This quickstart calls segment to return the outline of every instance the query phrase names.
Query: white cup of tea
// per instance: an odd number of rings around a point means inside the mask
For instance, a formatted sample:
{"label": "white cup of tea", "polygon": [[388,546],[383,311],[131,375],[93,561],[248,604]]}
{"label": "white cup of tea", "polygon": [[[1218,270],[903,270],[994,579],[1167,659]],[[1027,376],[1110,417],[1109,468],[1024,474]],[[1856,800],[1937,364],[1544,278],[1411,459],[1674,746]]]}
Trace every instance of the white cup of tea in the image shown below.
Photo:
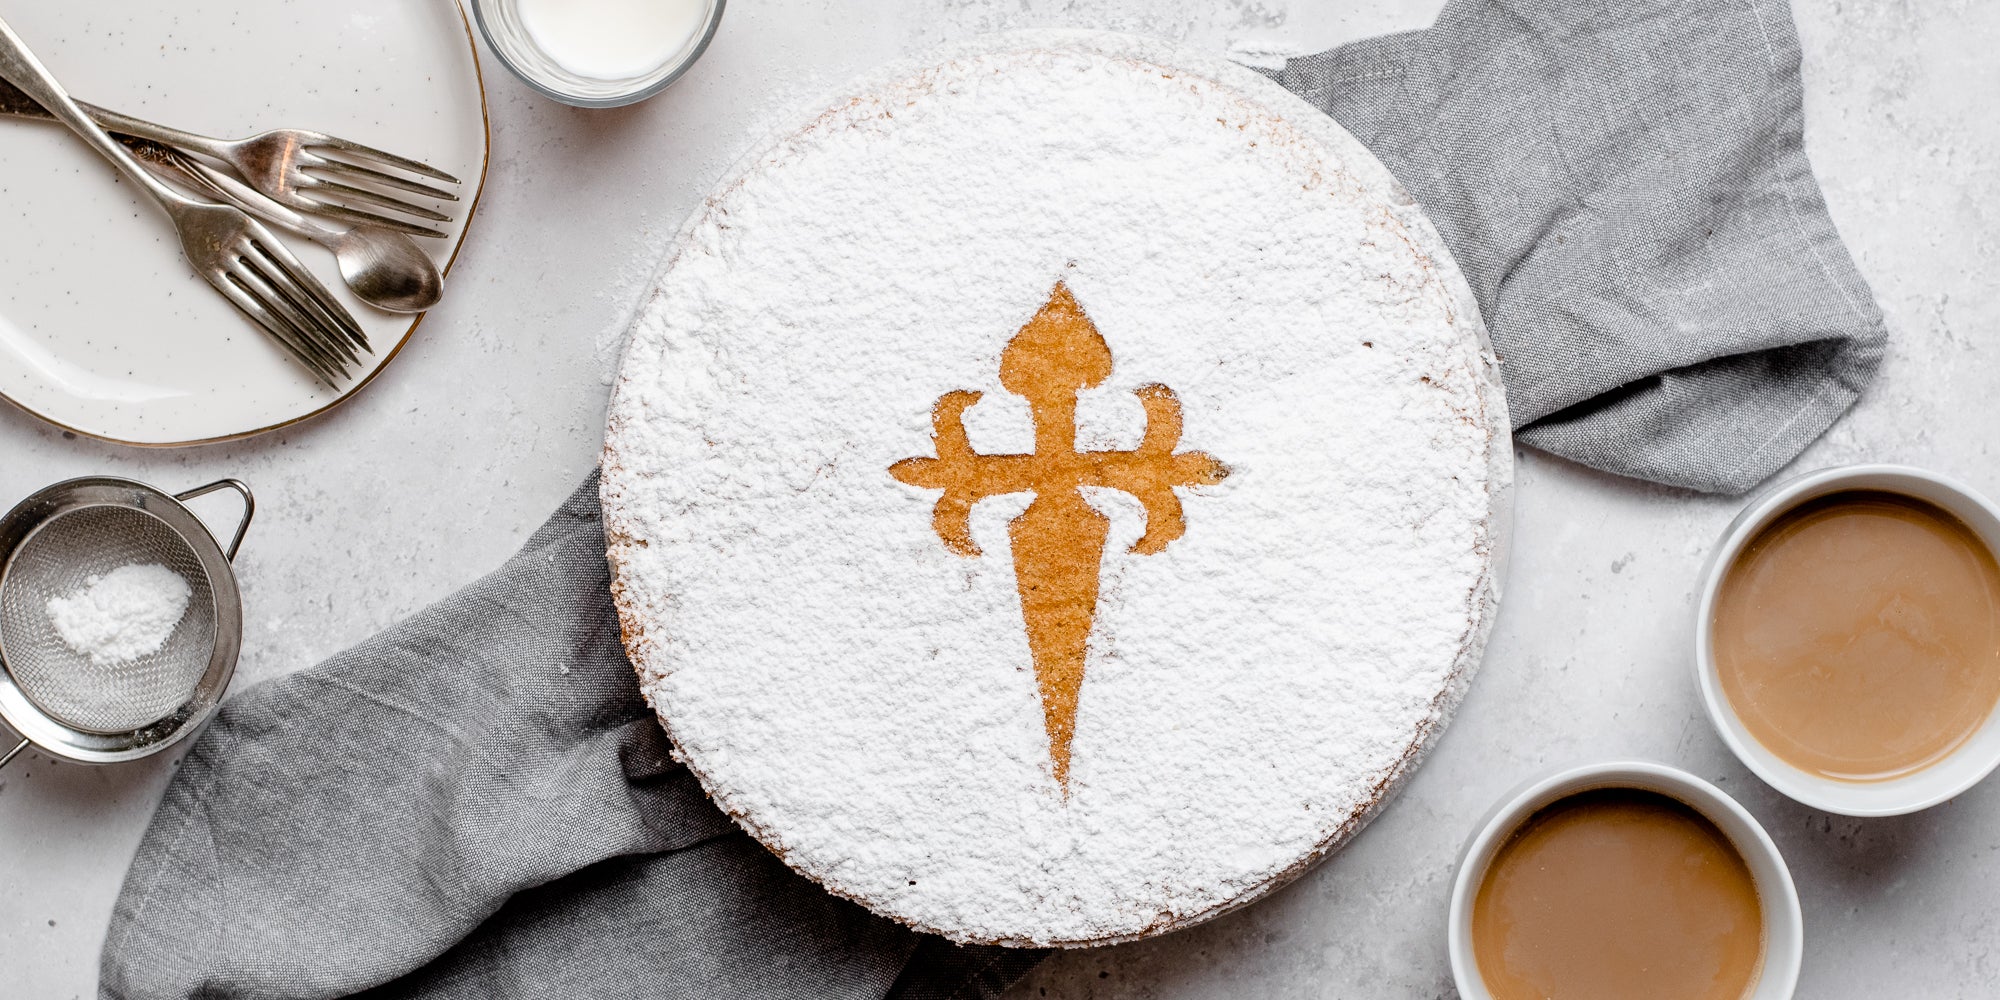
{"label": "white cup of tea", "polygon": [[1837,775],[1823,767],[1802,766],[1797,755],[1787,758],[1759,739],[1726,688],[1718,658],[1718,601],[1725,601],[1725,582],[1748,548],[1770,529],[1809,504],[1832,505],[1848,496],[1887,495],[1913,499],[1941,510],[1964,525],[1989,554],[2000,554],[2000,508],[1963,483],[1927,470],[1893,465],[1856,465],[1815,471],[1784,482],[1753,499],[1724,532],[1704,568],[1694,630],[1696,676],[1706,710],[1718,734],[1745,766],[1782,794],[1811,807],[1847,816],[1872,817],[1899,815],[1924,809],[1963,793],[2000,765],[2000,713],[1987,703],[1983,723],[1973,716],[1962,717],[1958,728],[1977,726],[1933,759],[1882,775]]}
{"label": "white cup of tea", "polygon": [[1761,946],[1748,988],[1739,995],[1742,1000],[1789,1000],[1795,992],[1803,957],[1803,922],[1796,888],[1783,857],[1764,829],[1743,807],[1709,783],[1686,772],[1650,761],[1622,760],[1566,767],[1525,783],[1503,798],[1482,822],[1461,853],[1452,893],[1448,932],[1449,958],[1461,1000],[1497,1000],[1481,970],[1475,926],[1475,904],[1504,846],[1544,810],[1599,793],[1651,793],[1694,811],[1726,839],[1752,880],[1761,924]]}

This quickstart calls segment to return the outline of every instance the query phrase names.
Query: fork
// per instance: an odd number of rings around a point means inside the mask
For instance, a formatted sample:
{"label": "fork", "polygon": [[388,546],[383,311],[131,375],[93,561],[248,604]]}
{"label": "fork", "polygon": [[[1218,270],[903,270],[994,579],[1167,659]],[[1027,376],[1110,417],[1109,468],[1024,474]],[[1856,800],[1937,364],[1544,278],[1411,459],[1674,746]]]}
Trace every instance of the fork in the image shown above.
{"label": "fork", "polygon": [[334,254],[344,282],[365,303],[390,313],[421,313],[438,303],[442,294],[442,275],[434,261],[409,235],[375,226],[332,227],[265,197],[231,175],[172,146],[130,137],[120,137],[123,144],[141,161],[163,177],[186,187],[190,192],[239,209],[281,231],[289,231],[326,247]]}
{"label": "fork", "polygon": [[[458,201],[453,190],[390,173],[393,168],[456,187],[458,179],[428,164],[320,132],[295,129],[272,130],[241,140],[222,140],[155,123],[84,102],[77,102],[100,126],[114,133],[145,139],[209,157],[232,168],[262,194],[294,210],[317,214],[352,224],[380,226],[419,236],[442,238],[448,235],[438,229],[354,206],[400,213],[433,223],[448,223],[451,217],[414,200],[363,187],[370,184],[441,202]],[[4,81],[0,81],[0,114],[29,118],[53,118],[44,107]]]}
{"label": "fork", "polygon": [[354,348],[369,350],[365,336],[351,314],[259,223],[235,208],[198,201],[172,190],[149,173],[79,107],[7,23],[0,18],[0,77],[14,84],[68,126],[163,207],[177,228],[188,263],[226,298],[331,388],[347,375],[347,365],[360,363]]}

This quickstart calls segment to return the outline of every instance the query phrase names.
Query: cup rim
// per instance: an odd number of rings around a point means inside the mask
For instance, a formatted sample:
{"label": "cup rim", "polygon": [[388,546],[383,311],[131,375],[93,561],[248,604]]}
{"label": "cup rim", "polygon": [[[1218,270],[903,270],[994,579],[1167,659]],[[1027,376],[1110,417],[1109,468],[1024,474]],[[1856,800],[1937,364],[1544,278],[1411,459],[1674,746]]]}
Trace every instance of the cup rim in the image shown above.
{"label": "cup rim", "polygon": [[587,97],[562,90],[517,62],[506,45],[501,43],[488,23],[485,8],[495,0],[470,0],[474,20],[489,49],[514,77],[542,96],[573,107],[598,109],[622,107],[644,101],[661,93],[678,81],[702,58],[718,31],[728,0],[710,0],[705,22],[700,33],[678,62],[663,65],[672,67],[663,77],[638,89],[606,97]]}
{"label": "cup rim", "polygon": [[1473,897],[1499,847],[1520,825],[1541,808],[1577,793],[1602,789],[1627,788],[1665,795],[1699,811],[1727,836],[1754,875],[1764,920],[1764,952],[1755,989],[1747,1000],[1789,1000],[1795,992],[1803,958],[1803,917],[1796,886],[1781,852],[1760,823],[1743,806],[1711,783],[1678,768],[1641,759],[1619,759],[1559,767],[1523,782],[1497,800],[1462,847],[1453,883],[1448,922],[1448,951],[1454,983],[1463,1000],[1493,1000],[1478,969],[1470,932]]}
{"label": "cup rim", "polygon": [[1771,487],[1748,502],[1713,545],[1705,565],[1695,610],[1693,666],[1702,700],[1713,728],[1739,761],[1768,785],[1803,805],[1842,815],[1867,818],[1901,815],[1926,809],[1960,795],[2000,766],[2000,706],[1993,710],[1973,737],[1940,759],[1904,776],[1868,782],[1841,781],[1809,772],[1777,756],[1751,736],[1721,686],[1712,646],[1714,607],[1722,581],[1747,542],[1783,514],[1812,499],[1853,489],[1896,493],[1936,505],[1966,523],[1994,555],[2000,558],[2000,508],[1963,482],[1943,474],[1911,466],[1871,463],[1831,467],[1802,474]]}

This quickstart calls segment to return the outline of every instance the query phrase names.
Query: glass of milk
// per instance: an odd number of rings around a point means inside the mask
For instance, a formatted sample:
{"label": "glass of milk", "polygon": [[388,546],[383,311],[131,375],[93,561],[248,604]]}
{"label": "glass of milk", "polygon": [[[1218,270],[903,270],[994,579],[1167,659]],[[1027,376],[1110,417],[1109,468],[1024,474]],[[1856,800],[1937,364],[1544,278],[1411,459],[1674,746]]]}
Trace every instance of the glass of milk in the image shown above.
{"label": "glass of milk", "polygon": [[491,49],[527,85],[560,102],[583,107],[612,107],[634,103],[660,92],[681,76],[703,53],[719,25],[726,0],[473,0],[473,13]]}

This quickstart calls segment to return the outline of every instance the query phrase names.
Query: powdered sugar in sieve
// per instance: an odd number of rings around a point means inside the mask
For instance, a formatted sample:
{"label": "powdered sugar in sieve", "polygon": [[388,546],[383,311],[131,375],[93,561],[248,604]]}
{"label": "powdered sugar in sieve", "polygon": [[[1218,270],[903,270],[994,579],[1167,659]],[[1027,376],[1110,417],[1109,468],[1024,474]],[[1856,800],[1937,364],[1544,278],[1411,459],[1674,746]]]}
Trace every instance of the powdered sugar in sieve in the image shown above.
{"label": "powdered sugar in sieve", "polygon": [[[59,514],[37,527],[19,546],[0,581],[0,652],[22,693],[57,721],[92,733],[113,733],[137,729],[163,718],[188,701],[208,667],[215,643],[214,599],[208,577],[187,541],[153,514],[123,506],[85,506]],[[133,655],[131,642],[112,635],[102,650],[76,649],[59,628],[65,609],[79,607],[103,581],[149,567],[162,567],[186,585],[186,608],[156,648]],[[78,626],[71,625],[69,638],[76,641]],[[137,650],[152,644],[141,640]]]}

